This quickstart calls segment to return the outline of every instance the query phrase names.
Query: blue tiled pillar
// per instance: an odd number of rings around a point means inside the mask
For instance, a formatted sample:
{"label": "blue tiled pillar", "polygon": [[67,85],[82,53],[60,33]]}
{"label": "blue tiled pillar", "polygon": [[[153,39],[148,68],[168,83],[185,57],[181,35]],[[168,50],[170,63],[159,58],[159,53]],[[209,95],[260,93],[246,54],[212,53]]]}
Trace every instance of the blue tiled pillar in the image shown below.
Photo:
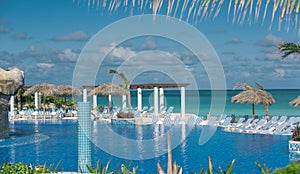
{"label": "blue tiled pillar", "polygon": [[78,102],[78,171],[82,170],[84,173],[88,173],[88,169],[87,169],[86,165],[91,165],[91,143],[89,138],[91,135],[91,128],[90,109],[90,102]]}

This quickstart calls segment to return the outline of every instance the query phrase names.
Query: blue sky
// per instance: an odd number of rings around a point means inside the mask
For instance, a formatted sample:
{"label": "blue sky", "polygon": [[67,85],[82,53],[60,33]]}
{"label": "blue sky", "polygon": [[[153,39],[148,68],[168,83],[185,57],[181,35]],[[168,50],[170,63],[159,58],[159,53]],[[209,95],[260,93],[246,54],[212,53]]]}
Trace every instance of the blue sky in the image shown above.
{"label": "blue sky", "polygon": [[[118,20],[131,16],[130,10],[122,8],[110,14],[104,10],[88,7],[86,1],[58,0],[29,0],[25,1],[15,0],[1,0],[0,5],[0,67],[6,69],[16,67],[25,71],[25,85],[32,85],[37,83],[72,84],[73,72],[80,53],[91,38],[100,30]],[[291,27],[289,31],[285,31],[284,22],[280,32],[277,26],[278,17],[271,30],[269,30],[270,14],[263,26],[260,21],[255,23],[233,24],[231,19],[227,22],[227,5],[223,4],[220,14],[216,19],[209,18],[197,23],[189,21],[189,23],[202,32],[214,48],[222,63],[228,88],[233,88],[235,82],[242,81],[253,85],[256,80],[268,88],[300,88],[299,72],[300,66],[300,61],[297,57],[293,56],[283,61],[279,60],[280,55],[274,52],[274,46],[283,41],[298,42],[298,31]],[[161,60],[167,55],[175,56],[184,62],[186,66],[195,76],[199,87],[205,89],[210,87],[205,70],[197,61],[189,50],[180,44],[165,38],[150,36],[144,36],[128,40],[119,45],[114,45],[113,41],[110,45],[102,45],[102,49],[114,47],[107,60],[105,70],[99,70],[96,83],[110,82],[113,76],[107,73],[108,68],[117,68],[127,56],[138,55],[142,52],[151,50],[162,51],[166,54],[161,55]],[[167,82],[169,77],[149,71],[142,74],[131,80],[135,83]],[[133,11],[134,16],[140,14],[137,9]],[[130,30],[132,25],[119,30]],[[162,9],[161,14],[166,13]],[[146,14],[150,10],[145,10]]]}

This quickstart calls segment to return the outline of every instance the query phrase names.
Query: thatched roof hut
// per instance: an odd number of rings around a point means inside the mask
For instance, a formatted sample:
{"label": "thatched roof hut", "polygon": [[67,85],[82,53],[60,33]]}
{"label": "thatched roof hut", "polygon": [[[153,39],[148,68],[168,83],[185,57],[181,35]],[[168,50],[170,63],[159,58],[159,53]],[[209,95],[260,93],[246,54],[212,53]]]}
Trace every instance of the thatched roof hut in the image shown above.
{"label": "thatched roof hut", "polygon": [[300,96],[298,96],[298,97],[294,99],[290,102],[289,103],[290,105],[296,107],[300,106]]}
{"label": "thatched roof hut", "polygon": [[269,115],[268,106],[272,105],[275,101],[271,94],[268,92],[264,90],[258,89],[251,89],[249,90],[245,90],[236,95],[232,97],[231,102],[236,103],[251,103],[252,105],[252,117],[254,120],[254,113],[255,115],[254,108],[254,104],[261,104],[265,106],[266,108],[266,113],[268,117]]}

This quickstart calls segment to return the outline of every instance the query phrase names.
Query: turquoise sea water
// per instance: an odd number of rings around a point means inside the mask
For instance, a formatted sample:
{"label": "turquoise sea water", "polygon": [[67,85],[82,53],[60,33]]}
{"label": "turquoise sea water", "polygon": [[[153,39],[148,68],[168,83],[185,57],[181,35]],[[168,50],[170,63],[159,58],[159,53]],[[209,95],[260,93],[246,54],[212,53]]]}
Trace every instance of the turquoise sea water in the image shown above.
{"label": "turquoise sea water", "polygon": [[[241,104],[231,103],[231,97],[239,93],[241,90],[214,91],[208,90],[190,91],[186,90],[186,112],[196,114],[200,116],[206,116],[209,111],[211,115],[218,115],[222,113],[229,115],[234,114],[237,116],[251,115],[252,113],[251,104]],[[289,116],[296,116],[300,115],[300,108],[293,107],[289,106],[289,102],[294,99],[300,95],[300,90],[296,89],[289,90],[283,89],[277,90],[266,90],[270,92],[275,100],[275,103],[268,108],[272,116],[280,116],[284,115]],[[175,108],[174,112],[180,112],[180,90],[165,90],[164,93],[165,97],[165,101],[166,107],[172,106],[176,107]],[[142,99],[143,106],[148,106],[148,107],[153,105],[153,90],[142,90],[143,101]],[[265,108],[259,104],[255,104],[255,115],[261,116],[265,115]],[[131,91],[131,102],[133,108],[137,106],[137,91]],[[112,99],[113,105],[116,106],[121,107],[121,97],[117,96],[113,96]],[[98,105],[107,105],[107,98],[104,96],[98,96]],[[224,106],[224,110],[222,109]]]}

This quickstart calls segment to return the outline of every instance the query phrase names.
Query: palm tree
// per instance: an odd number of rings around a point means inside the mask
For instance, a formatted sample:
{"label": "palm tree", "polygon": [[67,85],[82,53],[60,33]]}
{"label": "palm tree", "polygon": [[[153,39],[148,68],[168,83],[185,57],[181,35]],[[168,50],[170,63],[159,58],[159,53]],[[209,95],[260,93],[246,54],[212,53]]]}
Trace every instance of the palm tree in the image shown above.
{"label": "palm tree", "polygon": [[126,90],[127,94],[127,95],[128,110],[130,113],[131,109],[131,102],[130,87],[130,80],[126,77],[124,73],[119,72],[113,69],[109,69],[109,73],[110,73],[118,75],[121,79],[122,77],[123,83],[124,81],[123,86],[123,88]]}
{"label": "palm tree", "polygon": [[[222,8],[227,8],[227,16],[232,18],[232,23],[237,23],[242,24],[246,21],[250,23],[261,21],[265,23],[266,16],[271,16],[269,27],[271,28],[276,15],[278,17],[279,24],[278,27],[279,31],[283,20],[287,25],[286,29],[288,32],[290,23],[294,25],[295,29],[298,29],[298,15],[300,7],[300,3],[295,0],[255,0],[189,0],[191,1],[186,0],[182,1],[178,0],[126,0],[122,1],[118,0],[107,0],[103,1],[101,0],[87,1],[75,0],[79,3],[85,3],[89,7],[95,8],[112,13],[120,9],[131,9],[130,14],[139,10],[142,15],[150,10],[154,15],[159,14],[164,14],[168,16],[173,16],[178,17],[183,20],[189,21],[193,20],[194,24],[206,18],[216,18],[219,14]],[[294,22],[290,22],[290,19],[294,19]]]}
{"label": "palm tree", "polygon": [[280,57],[283,59],[287,58],[289,55],[296,54],[300,54],[300,45],[295,43],[289,42],[283,42],[281,43],[277,46],[275,50],[280,53],[282,53],[284,54]]}

